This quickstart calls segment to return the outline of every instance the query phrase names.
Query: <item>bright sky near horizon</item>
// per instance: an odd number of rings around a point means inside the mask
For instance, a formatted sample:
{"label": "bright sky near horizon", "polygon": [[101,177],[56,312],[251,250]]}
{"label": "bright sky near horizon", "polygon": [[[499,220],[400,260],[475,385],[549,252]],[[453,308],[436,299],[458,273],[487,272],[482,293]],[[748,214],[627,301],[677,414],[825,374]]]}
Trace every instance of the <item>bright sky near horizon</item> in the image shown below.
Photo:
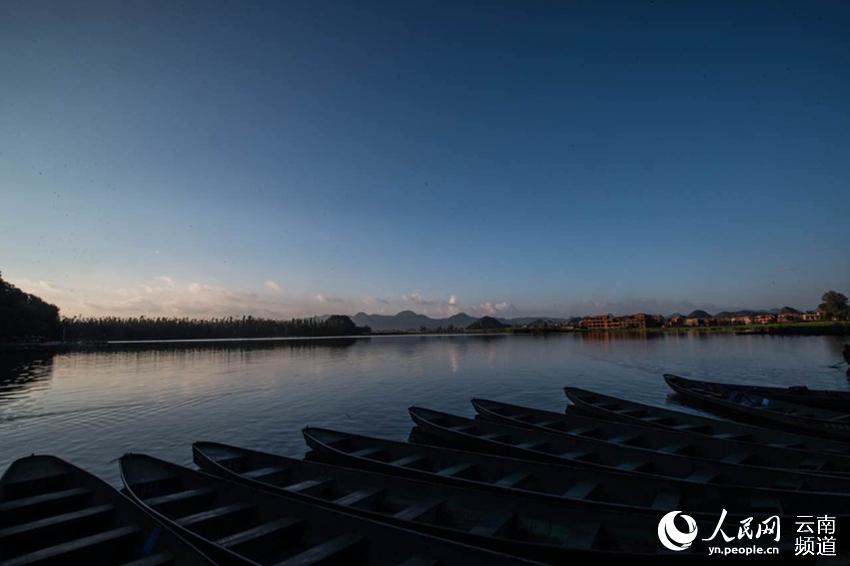
{"label": "bright sky near horizon", "polygon": [[848,215],[850,193],[850,3],[844,2],[303,2],[148,2],[3,0],[0,14],[0,271],[11,282],[60,305],[64,314],[220,315],[285,316],[364,311],[525,315],[793,306],[812,309],[825,289],[850,290]]}

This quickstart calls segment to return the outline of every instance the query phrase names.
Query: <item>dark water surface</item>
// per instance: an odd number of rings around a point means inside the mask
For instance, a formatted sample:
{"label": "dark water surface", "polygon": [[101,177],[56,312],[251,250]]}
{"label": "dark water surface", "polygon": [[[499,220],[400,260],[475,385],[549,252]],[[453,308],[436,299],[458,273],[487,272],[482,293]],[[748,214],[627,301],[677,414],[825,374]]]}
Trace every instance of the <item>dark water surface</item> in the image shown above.
{"label": "dark water surface", "polygon": [[16,458],[35,452],[59,455],[117,484],[119,480],[115,459],[126,451],[145,452],[183,464],[191,463],[191,443],[196,440],[215,440],[299,457],[305,449],[300,430],[309,424],[405,440],[412,425],[405,409],[414,404],[473,416],[469,398],[479,396],[559,411],[567,404],[561,388],[568,383],[651,404],[672,403],[660,373],[669,372],[710,379],[780,385],[804,384],[817,388],[850,389],[843,370],[836,367],[845,337],[807,337],[666,335],[649,337],[556,335],[548,336],[412,336],[286,341],[238,345],[204,344],[123,347],[119,350],[28,356],[0,354],[0,471]]}

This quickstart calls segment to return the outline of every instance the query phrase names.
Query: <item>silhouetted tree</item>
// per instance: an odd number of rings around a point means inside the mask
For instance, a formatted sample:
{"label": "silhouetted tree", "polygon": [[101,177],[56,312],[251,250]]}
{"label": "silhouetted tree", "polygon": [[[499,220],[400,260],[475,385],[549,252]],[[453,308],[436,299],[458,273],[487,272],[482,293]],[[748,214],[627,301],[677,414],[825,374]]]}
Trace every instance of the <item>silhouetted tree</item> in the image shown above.
{"label": "silhouetted tree", "polygon": [[822,302],[818,307],[824,314],[826,318],[834,320],[839,319],[846,319],[850,313],[850,307],[848,307],[848,298],[843,293],[831,290],[824,293],[822,297]]}
{"label": "silhouetted tree", "polygon": [[332,315],[323,320],[316,318],[297,318],[289,320],[279,320],[256,318],[252,316],[200,319],[159,317],[155,318],[139,317],[129,317],[67,318],[63,320],[67,340],[160,340],[203,339],[333,336],[369,334],[369,327],[359,327],[346,315]]}
{"label": "silhouetted tree", "polygon": [[54,305],[48,303],[36,296],[25,292],[3,279],[0,272],[0,340],[49,339],[58,339],[60,335],[59,309]]}

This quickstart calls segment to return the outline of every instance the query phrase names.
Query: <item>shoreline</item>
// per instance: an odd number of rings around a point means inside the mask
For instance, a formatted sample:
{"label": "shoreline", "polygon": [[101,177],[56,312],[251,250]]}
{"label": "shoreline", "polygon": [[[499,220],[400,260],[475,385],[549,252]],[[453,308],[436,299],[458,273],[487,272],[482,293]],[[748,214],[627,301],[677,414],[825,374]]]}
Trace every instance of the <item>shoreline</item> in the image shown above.
{"label": "shoreline", "polygon": [[90,351],[118,348],[156,346],[233,345],[247,344],[258,345],[287,342],[353,340],[375,337],[410,336],[435,336],[448,337],[570,334],[599,336],[604,335],[651,336],[692,334],[701,334],[799,336],[850,336],[850,322],[813,322],[809,323],[708,327],[666,327],[639,329],[588,330],[573,328],[553,328],[545,329],[523,328],[508,328],[489,331],[451,332],[409,331],[375,332],[363,335],[260,337],[262,338],[166,339],[104,341],[74,341],[14,342],[0,343],[0,353],[9,352]]}

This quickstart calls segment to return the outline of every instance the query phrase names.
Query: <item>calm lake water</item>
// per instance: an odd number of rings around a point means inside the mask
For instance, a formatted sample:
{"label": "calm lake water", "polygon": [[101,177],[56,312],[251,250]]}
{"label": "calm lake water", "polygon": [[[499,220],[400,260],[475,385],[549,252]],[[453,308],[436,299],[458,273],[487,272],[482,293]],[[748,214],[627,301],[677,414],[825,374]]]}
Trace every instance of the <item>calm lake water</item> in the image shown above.
{"label": "calm lake water", "polygon": [[710,379],[783,385],[804,384],[818,388],[850,389],[843,368],[837,366],[844,337],[703,336],[607,337],[554,335],[550,336],[412,336],[283,341],[236,346],[201,343],[153,347],[131,346],[118,350],[23,357],[0,353],[0,471],[16,458],[32,453],[56,453],[118,485],[117,457],[127,451],[144,452],[189,465],[192,441],[213,440],[296,456],[305,453],[300,430],[308,424],[405,440],[412,426],[405,409],[414,404],[473,416],[469,398],[477,396],[560,411],[567,405],[561,387],[570,384],[653,404],[674,404],[661,377],[663,371]]}

